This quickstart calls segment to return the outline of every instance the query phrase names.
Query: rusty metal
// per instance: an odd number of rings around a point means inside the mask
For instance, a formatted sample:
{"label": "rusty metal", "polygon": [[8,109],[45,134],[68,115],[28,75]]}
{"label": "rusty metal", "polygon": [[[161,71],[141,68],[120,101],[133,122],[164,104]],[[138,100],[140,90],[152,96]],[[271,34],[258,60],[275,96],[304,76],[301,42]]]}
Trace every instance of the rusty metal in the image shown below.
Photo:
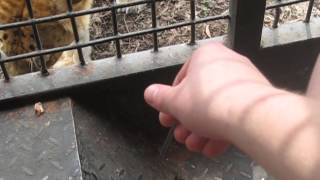
{"label": "rusty metal", "polygon": [[33,104],[11,109],[0,111],[0,135],[1,139],[0,144],[0,179],[28,179],[32,180],[37,179],[41,180],[50,179],[63,179],[82,180],[82,174],[77,146],[74,123],[71,107],[71,101],[67,98],[43,103],[44,111],[44,115],[36,116]]}

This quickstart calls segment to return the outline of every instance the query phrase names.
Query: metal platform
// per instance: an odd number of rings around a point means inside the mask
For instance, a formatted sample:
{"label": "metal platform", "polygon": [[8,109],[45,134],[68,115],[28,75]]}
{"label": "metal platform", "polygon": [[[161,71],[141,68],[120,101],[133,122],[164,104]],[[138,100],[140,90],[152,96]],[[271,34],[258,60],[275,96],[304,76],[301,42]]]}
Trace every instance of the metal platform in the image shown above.
{"label": "metal platform", "polygon": [[128,90],[106,90],[100,94],[91,94],[86,97],[82,94],[74,97],[56,100],[42,103],[45,111],[41,116],[35,115],[34,104],[27,105],[17,108],[0,111],[0,180],[11,180],[15,179],[32,180],[82,180],[172,180],[204,180],[208,179],[221,180],[245,180],[249,179],[260,180],[261,178],[270,179],[264,171],[247,157],[234,148],[220,158],[208,159],[199,154],[191,153],[179,144],[172,144],[166,157],[161,157],[159,153],[160,148],[166,135],[167,129],[161,128],[157,119],[157,113],[145,104],[142,96],[143,88],[132,88]]}
{"label": "metal platform", "polygon": [[233,148],[227,153],[219,158],[209,159],[202,156],[203,155],[188,152],[184,147],[178,144],[172,144],[166,157],[161,157],[159,151],[168,130],[160,127],[157,118],[157,113],[154,111],[143,102],[142,90],[131,88],[130,90],[116,91],[106,91],[106,93],[88,97],[79,96],[73,98],[73,107],[80,158],[83,172],[83,178],[87,180],[177,180],[244,180],[252,179],[259,180],[262,178],[271,179],[262,169],[246,156]]}
{"label": "metal platform", "polygon": [[44,115],[36,116],[33,104],[13,109],[0,111],[0,180],[52,180],[78,180],[82,179],[82,175],[77,146],[75,132],[74,122],[71,109],[71,102],[69,98],[43,103],[44,111]]}

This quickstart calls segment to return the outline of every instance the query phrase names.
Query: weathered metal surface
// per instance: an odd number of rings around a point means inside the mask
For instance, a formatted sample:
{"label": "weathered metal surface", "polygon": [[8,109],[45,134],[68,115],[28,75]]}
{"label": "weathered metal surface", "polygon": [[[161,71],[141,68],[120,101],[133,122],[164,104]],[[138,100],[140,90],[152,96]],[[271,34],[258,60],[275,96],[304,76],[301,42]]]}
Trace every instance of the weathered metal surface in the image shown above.
{"label": "weathered metal surface", "polygon": [[265,28],[263,32],[262,37],[261,46],[264,48],[269,48],[277,46],[281,46],[296,43],[301,43],[305,42],[309,40],[319,40],[320,36],[320,19],[318,18],[312,18],[309,23],[302,22],[298,22],[286,24],[284,24],[275,29]]}
{"label": "weathered metal surface", "polygon": [[[66,93],[76,89],[80,89],[83,87],[89,87],[94,84],[107,83],[114,79],[127,77],[138,74],[145,74],[145,72],[154,72],[174,66],[178,66],[185,62],[197,46],[177,45],[159,49],[159,52],[147,51],[126,55],[122,59],[114,58],[110,58],[90,63],[84,67],[76,65],[71,67],[64,68],[56,70],[50,70],[50,76],[44,77],[37,73],[28,74],[12,78],[10,82],[0,81],[0,104],[14,100],[19,100],[22,98],[33,98],[48,94],[59,93]],[[261,43],[263,48],[278,47],[279,51],[292,49],[299,43],[306,42],[311,39],[314,41],[319,41],[320,33],[320,22],[319,18],[313,18],[310,23],[305,23],[301,22],[283,25],[276,29],[264,29]],[[223,41],[223,37],[218,37],[212,41]],[[209,41],[205,41],[199,41],[198,45]],[[281,47],[284,45],[289,45],[291,46]],[[310,40],[307,44],[311,44]],[[240,47],[238,50],[242,51]]]}
{"label": "weathered metal surface", "polygon": [[160,156],[160,149],[165,136],[166,130],[160,127],[157,118],[157,113],[143,103],[143,89],[131,88],[121,92],[106,92],[102,94],[91,95],[85,98],[81,96],[74,98],[74,115],[76,126],[79,147],[79,151],[83,172],[83,178],[86,180],[106,180],[104,179],[124,180],[220,180],[224,179],[229,180],[248,180],[257,177],[253,180],[261,180],[261,178],[270,179],[263,170],[246,156],[233,148],[226,154],[218,158],[209,159],[198,154],[188,152],[183,146],[173,143],[170,147],[166,157]]}
{"label": "weathered metal surface", "polygon": [[250,57],[254,57],[257,53],[260,48],[260,43],[263,26],[264,15],[265,13],[266,1],[264,0],[253,1],[243,0],[234,0],[230,2],[230,14],[231,18],[229,26],[229,34],[228,38],[231,47],[238,52]]}
{"label": "weathered metal surface", "polygon": [[211,16],[195,19],[197,20],[180,22],[174,24],[170,24],[170,25],[147,29],[139,31],[132,32],[101,38],[82,43],[65,46],[52,48],[50,49],[46,49],[39,51],[35,51],[27,53],[12,56],[8,57],[2,57],[1,62],[3,63],[10,62],[27,58],[37,57],[38,56],[51,54],[70,50],[82,48],[95,45],[109,42],[114,41],[118,41],[122,39],[126,39],[132,37],[136,37],[142,35],[161,32],[168,30],[175,29],[186,26],[190,26],[194,24],[199,24],[207,22],[219,20],[224,20],[222,19],[228,20],[230,19],[229,15],[226,15],[222,14],[224,15]]}
{"label": "weathered metal surface", "polygon": [[273,4],[268,5],[266,8],[267,10],[277,8],[291,5],[300,3],[305,2],[310,0],[273,0],[272,3]]}
{"label": "weathered metal surface", "polygon": [[[7,101],[13,100],[17,100],[31,96],[35,97],[45,93],[61,92],[68,90],[85,86],[89,86],[95,83],[99,83],[109,81],[109,80],[145,72],[148,71],[154,71],[158,69],[163,69],[172,66],[180,65],[185,62],[197,46],[191,46],[183,44],[174,46],[166,47],[159,49],[159,52],[147,51],[126,55],[120,59],[116,58],[110,58],[89,63],[85,66],[74,65],[74,66],[53,70],[49,70],[51,75],[44,77],[37,73],[32,73],[11,78],[10,83],[0,79],[0,104]],[[222,37],[210,40],[211,41],[222,41]],[[199,42],[199,44],[207,42],[209,40]]]}
{"label": "weathered metal surface", "polygon": [[59,100],[43,103],[45,113],[39,116],[35,115],[34,105],[29,105],[13,109],[0,111],[0,180],[48,180],[52,179],[67,180],[78,180],[82,179],[81,168],[78,154],[75,134],[74,123],[71,111],[71,104],[69,99],[61,99]]}

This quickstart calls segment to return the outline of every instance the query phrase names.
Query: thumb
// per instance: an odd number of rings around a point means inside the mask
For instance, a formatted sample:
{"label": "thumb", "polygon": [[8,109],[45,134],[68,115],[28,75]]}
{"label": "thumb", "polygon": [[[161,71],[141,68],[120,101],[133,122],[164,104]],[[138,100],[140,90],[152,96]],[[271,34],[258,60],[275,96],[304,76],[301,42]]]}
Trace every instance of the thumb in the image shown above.
{"label": "thumb", "polygon": [[158,84],[154,84],[150,86],[145,90],[144,95],[145,101],[154,108],[159,111],[165,113],[170,113],[172,110],[169,108],[172,106],[173,100],[174,88],[170,86]]}

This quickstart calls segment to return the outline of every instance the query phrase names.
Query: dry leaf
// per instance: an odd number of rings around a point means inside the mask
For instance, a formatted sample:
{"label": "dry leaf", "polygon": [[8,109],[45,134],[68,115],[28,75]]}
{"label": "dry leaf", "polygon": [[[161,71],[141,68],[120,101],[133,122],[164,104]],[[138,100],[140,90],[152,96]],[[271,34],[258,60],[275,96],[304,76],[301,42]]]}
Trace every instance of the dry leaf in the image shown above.
{"label": "dry leaf", "polygon": [[210,26],[208,25],[206,25],[205,30],[206,35],[210,38],[212,37],[210,30]]}
{"label": "dry leaf", "polygon": [[36,103],[34,106],[35,114],[38,116],[42,115],[44,113],[44,109],[42,103],[40,102]]}

